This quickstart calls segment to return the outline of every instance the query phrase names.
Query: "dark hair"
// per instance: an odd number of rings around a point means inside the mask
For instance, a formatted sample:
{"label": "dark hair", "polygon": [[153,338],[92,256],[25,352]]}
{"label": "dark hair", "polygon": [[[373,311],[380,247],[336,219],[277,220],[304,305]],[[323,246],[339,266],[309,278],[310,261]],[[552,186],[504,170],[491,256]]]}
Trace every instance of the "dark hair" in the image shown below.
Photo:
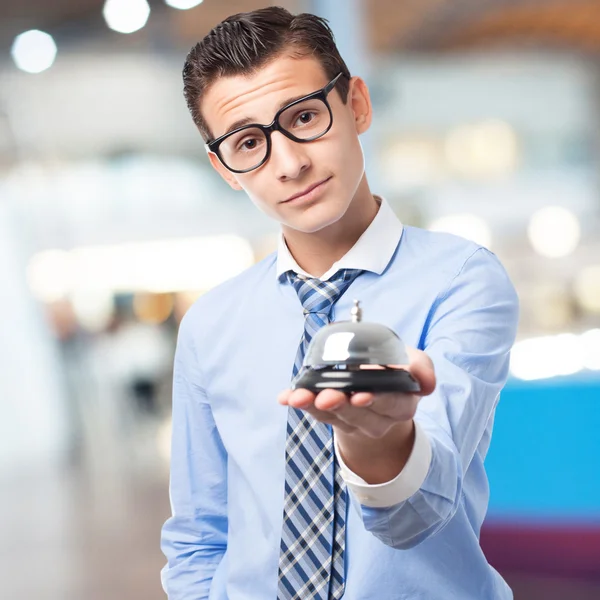
{"label": "dark hair", "polygon": [[345,104],[349,87],[350,73],[336,46],[333,34],[326,20],[308,13],[293,15],[284,8],[274,6],[231,16],[220,23],[192,48],[187,56],[183,70],[184,96],[195,124],[206,141],[213,137],[199,107],[202,95],[218,77],[253,73],[288,50],[293,50],[298,57],[312,55],[319,60],[329,80],[333,79],[339,72],[343,73],[336,86]]}

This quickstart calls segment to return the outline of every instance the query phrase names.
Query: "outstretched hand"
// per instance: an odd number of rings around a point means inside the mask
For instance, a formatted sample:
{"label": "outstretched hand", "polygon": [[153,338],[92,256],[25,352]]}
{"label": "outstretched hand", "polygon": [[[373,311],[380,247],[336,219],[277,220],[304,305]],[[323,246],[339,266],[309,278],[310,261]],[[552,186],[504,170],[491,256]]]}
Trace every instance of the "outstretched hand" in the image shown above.
{"label": "outstretched hand", "polygon": [[434,392],[436,380],[432,361],[425,352],[408,347],[409,365],[392,365],[407,369],[420,385],[421,391],[417,393],[390,393],[376,394],[365,392],[358,392],[348,395],[335,389],[327,389],[316,394],[306,389],[284,390],[278,397],[278,403],[306,411],[319,421],[332,425],[336,429],[347,435],[359,434],[366,437],[375,439],[382,438],[398,423],[412,421],[420,398]]}

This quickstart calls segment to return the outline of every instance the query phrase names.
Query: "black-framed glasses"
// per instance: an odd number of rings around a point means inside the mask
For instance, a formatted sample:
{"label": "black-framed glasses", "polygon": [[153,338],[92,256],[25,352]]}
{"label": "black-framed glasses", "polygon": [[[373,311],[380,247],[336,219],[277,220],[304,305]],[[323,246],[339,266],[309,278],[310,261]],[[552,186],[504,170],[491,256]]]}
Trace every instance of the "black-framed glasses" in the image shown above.
{"label": "black-framed glasses", "polygon": [[230,171],[236,173],[247,173],[265,164],[269,158],[272,146],[271,135],[274,131],[279,131],[289,139],[299,143],[307,143],[322,137],[332,128],[333,116],[327,97],[343,73],[339,74],[321,89],[294,101],[279,110],[270,125],[250,124],[234,130],[206,144],[207,149],[216,154],[223,165]]}

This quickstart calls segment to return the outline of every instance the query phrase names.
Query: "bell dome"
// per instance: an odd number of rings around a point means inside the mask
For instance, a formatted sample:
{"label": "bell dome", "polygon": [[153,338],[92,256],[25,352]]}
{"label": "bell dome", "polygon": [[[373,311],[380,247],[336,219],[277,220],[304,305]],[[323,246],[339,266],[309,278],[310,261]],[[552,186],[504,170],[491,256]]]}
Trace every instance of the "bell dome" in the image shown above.
{"label": "bell dome", "polygon": [[[420,385],[407,370],[400,366],[409,364],[409,359],[404,343],[394,331],[381,324],[370,322],[362,322],[362,311],[357,300],[352,310],[352,320],[335,322],[322,327],[313,337],[307,349],[302,366],[292,384],[292,389],[307,389],[317,393],[325,389],[336,389],[349,393],[361,391],[378,392],[403,392],[414,393],[420,391]],[[378,365],[380,369],[360,368],[367,365]]]}
{"label": "bell dome", "polygon": [[314,367],[343,364],[350,365],[403,365],[409,362],[408,356],[403,342],[392,330],[383,325],[376,323],[341,321],[329,325],[319,330],[313,338],[306,355],[304,363],[307,367]]}

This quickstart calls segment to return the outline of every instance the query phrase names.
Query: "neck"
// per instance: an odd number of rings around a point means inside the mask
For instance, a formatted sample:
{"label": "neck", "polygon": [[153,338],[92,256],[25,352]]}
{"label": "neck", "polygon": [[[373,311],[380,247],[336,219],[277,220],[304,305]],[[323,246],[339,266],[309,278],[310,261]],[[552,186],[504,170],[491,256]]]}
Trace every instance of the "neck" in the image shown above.
{"label": "neck", "polygon": [[374,219],[380,206],[371,193],[366,178],[363,177],[355,195],[346,212],[338,221],[314,233],[307,233],[295,230],[285,226],[282,227],[285,240],[291,254],[302,269],[314,277],[320,277],[329,270],[334,263],[342,258],[355,244]]}

